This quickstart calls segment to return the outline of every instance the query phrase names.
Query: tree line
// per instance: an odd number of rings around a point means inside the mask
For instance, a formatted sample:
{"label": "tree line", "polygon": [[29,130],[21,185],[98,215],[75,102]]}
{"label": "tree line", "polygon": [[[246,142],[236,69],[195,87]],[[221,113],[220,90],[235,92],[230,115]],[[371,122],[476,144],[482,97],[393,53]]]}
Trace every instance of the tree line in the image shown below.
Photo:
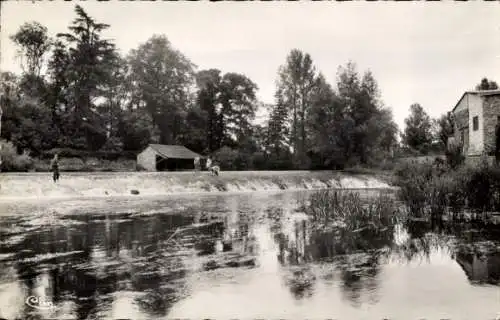
{"label": "tree line", "polygon": [[[113,41],[103,37],[103,33],[112,26],[94,20],[81,6],[76,5],[74,19],[66,31],[50,38],[46,27],[36,22],[25,23],[10,37],[17,47],[22,73],[18,75],[8,72],[2,72],[1,106],[3,111],[1,137],[13,143],[20,152],[28,150],[33,157],[42,157],[55,152],[73,154],[133,155],[150,143],[181,144],[200,154],[214,156],[223,168],[244,169],[284,169],[339,168],[356,164],[372,165],[392,156],[398,147],[398,128],[389,109],[383,105],[376,79],[370,71],[359,73],[354,62],[338,67],[335,86],[331,85],[316,67],[310,55],[297,49],[292,49],[278,71],[274,105],[266,105],[257,99],[258,86],[244,74],[233,72],[224,73],[216,69],[201,70],[171,43],[165,35],[154,35],[126,54],[120,54]],[[264,123],[255,123],[256,112],[262,108],[269,108],[269,120]]]}

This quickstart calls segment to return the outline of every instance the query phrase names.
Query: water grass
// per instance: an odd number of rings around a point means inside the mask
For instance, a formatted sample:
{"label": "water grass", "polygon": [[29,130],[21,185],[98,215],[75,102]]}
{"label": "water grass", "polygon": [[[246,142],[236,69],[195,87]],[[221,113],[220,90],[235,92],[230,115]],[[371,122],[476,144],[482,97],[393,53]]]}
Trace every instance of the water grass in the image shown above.
{"label": "water grass", "polygon": [[301,205],[301,210],[311,217],[312,221],[318,226],[322,227],[329,226],[336,226],[346,231],[357,232],[367,229],[378,230],[383,230],[398,223],[402,217],[401,212],[393,198],[389,196],[382,194],[374,198],[362,199],[359,193],[349,191],[327,190],[322,190],[312,194],[306,202]]}
{"label": "water grass", "polygon": [[447,214],[454,216],[461,213],[466,209],[477,212],[500,211],[500,168],[484,164],[476,167],[463,166],[454,169],[448,168],[444,170],[431,164],[406,164],[395,171],[395,183],[399,188],[398,195],[412,216],[419,217],[438,219]]}

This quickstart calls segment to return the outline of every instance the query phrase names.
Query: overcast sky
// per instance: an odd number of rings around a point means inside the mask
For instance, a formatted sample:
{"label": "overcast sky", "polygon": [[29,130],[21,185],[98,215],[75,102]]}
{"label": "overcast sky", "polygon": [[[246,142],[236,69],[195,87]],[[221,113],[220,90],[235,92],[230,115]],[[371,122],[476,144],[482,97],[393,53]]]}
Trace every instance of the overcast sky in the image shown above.
{"label": "overcast sky", "polygon": [[[224,2],[220,3],[198,2],[140,2],[112,1],[108,2],[78,2],[95,20],[112,25],[105,35],[115,40],[119,50],[124,53],[144,42],[153,34],[165,34],[174,46],[194,62],[200,69],[217,68],[225,72],[236,72],[245,74],[259,86],[259,98],[266,103],[273,103],[277,71],[291,49],[298,48],[310,54],[318,69],[324,73],[330,83],[335,84],[337,67],[351,60],[357,64],[360,72],[370,68],[378,82],[384,103],[393,109],[396,122],[402,129],[410,104],[419,102],[431,116],[436,117],[452,108],[465,90],[471,89],[485,76],[500,83],[500,3],[479,1],[465,3],[448,1],[435,3],[423,2],[400,3],[384,2]],[[37,21],[46,26],[51,35],[64,31],[74,18],[74,2],[52,1],[10,1],[1,3],[1,70],[19,72],[15,48],[9,38],[25,21]]]}

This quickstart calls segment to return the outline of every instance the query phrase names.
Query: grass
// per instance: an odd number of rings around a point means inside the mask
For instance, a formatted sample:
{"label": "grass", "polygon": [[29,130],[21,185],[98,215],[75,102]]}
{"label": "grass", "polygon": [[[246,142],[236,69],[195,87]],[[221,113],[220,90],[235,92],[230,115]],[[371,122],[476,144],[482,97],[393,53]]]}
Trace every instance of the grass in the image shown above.
{"label": "grass", "polygon": [[399,197],[406,206],[411,215],[421,217],[439,218],[448,213],[455,215],[466,209],[472,210],[477,212],[500,211],[500,168],[484,164],[477,167],[462,165],[453,168],[449,166],[438,166],[431,164],[408,163],[400,166],[395,172],[395,183],[399,188]]}
{"label": "grass", "polygon": [[314,223],[320,227],[339,227],[345,230],[355,232],[366,229],[381,230],[394,225],[401,217],[398,213],[397,206],[394,200],[388,196],[382,194],[375,198],[370,198],[366,200],[361,199],[359,193],[328,190],[322,190],[312,194],[307,201],[301,205],[301,210],[311,217]]}

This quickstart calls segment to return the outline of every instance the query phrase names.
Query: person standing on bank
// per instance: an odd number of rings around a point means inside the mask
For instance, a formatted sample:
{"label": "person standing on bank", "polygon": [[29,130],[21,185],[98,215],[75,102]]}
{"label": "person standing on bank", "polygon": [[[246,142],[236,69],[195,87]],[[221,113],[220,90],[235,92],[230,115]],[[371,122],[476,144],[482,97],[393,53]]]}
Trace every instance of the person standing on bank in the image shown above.
{"label": "person standing on bank", "polygon": [[59,172],[58,155],[56,154],[55,153],[54,157],[51,162],[51,170],[53,173],[53,178],[54,182],[57,182],[59,179],[60,174]]}

